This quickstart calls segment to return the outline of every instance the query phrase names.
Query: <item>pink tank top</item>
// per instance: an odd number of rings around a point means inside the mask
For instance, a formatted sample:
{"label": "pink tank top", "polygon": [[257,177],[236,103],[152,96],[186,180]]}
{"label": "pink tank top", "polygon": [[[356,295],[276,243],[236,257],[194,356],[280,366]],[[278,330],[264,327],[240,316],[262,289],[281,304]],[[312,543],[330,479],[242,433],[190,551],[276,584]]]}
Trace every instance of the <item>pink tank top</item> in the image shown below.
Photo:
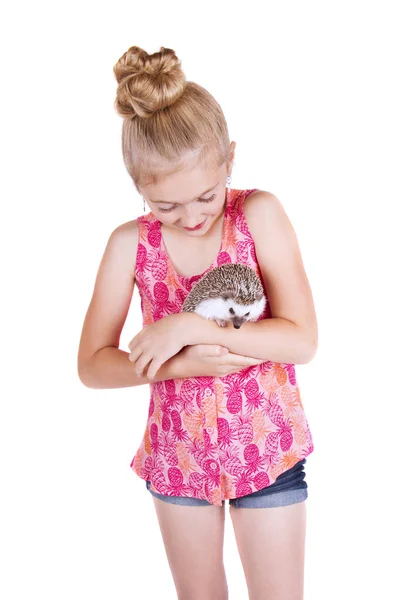
{"label": "pink tank top", "polygon": [[[244,496],[271,485],[278,476],[309,455],[315,449],[301,399],[294,365],[267,361],[223,377],[206,376],[150,382],[150,398],[147,422],[142,441],[130,465],[134,472],[141,478],[151,482],[150,490],[165,495],[203,499],[214,505],[222,506],[222,500]],[[135,272],[135,279],[140,295],[144,327],[169,314],[180,312],[185,298],[195,283],[209,270],[224,263],[243,263],[254,269],[262,281],[253,239],[248,228],[243,208],[246,197],[255,190],[231,190],[227,199],[220,250],[213,263],[204,273],[189,277],[176,273],[163,243],[160,222],[152,212],[137,218],[139,233]],[[260,319],[272,318],[268,301]]]}

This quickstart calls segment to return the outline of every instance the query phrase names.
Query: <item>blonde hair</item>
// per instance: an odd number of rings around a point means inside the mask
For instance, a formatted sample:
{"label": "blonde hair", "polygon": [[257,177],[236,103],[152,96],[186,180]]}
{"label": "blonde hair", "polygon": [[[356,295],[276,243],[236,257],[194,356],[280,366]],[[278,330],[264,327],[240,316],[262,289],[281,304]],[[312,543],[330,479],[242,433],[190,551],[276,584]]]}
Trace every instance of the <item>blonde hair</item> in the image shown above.
{"label": "blonde hair", "polygon": [[115,103],[116,110],[123,117],[122,134],[122,151],[124,163],[136,187],[157,182],[165,176],[185,167],[185,154],[197,152],[198,160],[217,168],[229,160],[229,135],[226,121],[220,106],[209,92],[199,85],[186,79],[179,60],[172,49],[161,47],[159,52],[149,54],[138,46],[131,46],[121,57],[113,68],[118,85]]}

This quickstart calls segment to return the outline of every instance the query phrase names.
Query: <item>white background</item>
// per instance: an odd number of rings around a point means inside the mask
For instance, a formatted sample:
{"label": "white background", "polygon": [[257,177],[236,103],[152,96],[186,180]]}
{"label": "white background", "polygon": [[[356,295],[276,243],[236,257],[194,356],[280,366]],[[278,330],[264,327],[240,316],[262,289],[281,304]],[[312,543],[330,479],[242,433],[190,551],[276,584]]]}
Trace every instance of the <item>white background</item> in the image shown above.
{"label": "white background", "polygon": [[[113,108],[117,84],[111,68],[132,44],[154,53],[162,46],[175,49],[187,77],[208,89],[224,108],[231,139],[237,142],[232,188],[260,188],[278,195],[297,233],[318,316],[320,346],[312,363],[296,366],[302,399],[316,447],[306,464],[308,485],[305,581],[305,600],[397,597],[398,591],[398,496],[399,353],[398,286],[400,167],[399,21],[396,2],[168,2],[71,2],[10,3],[1,18],[1,214],[2,303],[1,456],[1,596],[6,600],[36,598],[65,600],[153,598],[177,598],[150,494],[129,465],[143,437],[148,409],[149,386],[106,390],[86,389],[77,376],[77,354],[81,329],[106,241],[114,227],[143,213],[143,205],[123,165],[120,140],[122,120]],[[247,599],[245,581],[227,509],[224,554],[231,600]],[[142,326],[137,288],[119,346],[123,350]]]}

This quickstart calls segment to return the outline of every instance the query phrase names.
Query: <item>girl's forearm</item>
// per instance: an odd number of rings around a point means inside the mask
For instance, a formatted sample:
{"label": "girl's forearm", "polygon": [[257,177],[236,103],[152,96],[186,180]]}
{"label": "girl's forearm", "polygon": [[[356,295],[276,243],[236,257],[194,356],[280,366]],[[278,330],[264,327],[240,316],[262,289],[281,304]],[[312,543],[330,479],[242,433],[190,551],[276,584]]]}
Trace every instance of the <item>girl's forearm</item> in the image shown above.
{"label": "girl's forearm", "polygon": [[192,324],[190,328],[188,344],[216,344],[227,347],[230,352],[274,362],[292,364],[305,364],[311,361],[315,354],[317,346],[317,340],[312,340],[310,335],[304,330],[292,322],[282,318],[275,318],[263,319],[257,322],[246,322],[237,330],[230,324],[226,327],[219,327],[214,321],[206,319],[194,313],[190,313],[192,317]]}
{"label": "girl's forearm", "polygon": [[175,355],[165,362],[159,369],[152,380],[149,380],[145,374],[138,376],[135,371],[135,366],[129,359],[129,353],[114,347],[107,347],[100,350],[94,354],[85,367],[80,370],[79,375],[80,380],[86,387],[96,389],[103,389],[129,387],[137,386],[162,380],[173,379],[179,377],[181,373],[180,365],[181,361],[179,355]]}

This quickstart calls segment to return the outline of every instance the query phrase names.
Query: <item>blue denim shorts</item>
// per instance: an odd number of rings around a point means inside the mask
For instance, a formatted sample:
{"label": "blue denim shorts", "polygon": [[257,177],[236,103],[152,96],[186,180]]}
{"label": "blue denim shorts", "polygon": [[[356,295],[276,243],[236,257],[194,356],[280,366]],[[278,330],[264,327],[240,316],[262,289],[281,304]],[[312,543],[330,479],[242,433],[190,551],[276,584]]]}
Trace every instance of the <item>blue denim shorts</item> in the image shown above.
{"label": "blue denim shorts", "polygon": [[[304,464],[306,463],[306,458],[298,462],[292,467],[277,477],[276,481],[272,485],[242,497],[229,499],[229,504],[237,508],[266,508],[284,506],[304,501],[308,496],[307,485],[305,478]],[[150,482],[146,480],[146,486],[149,492],[155,497],[168,503],[192,506],[209,506],[213,505],[206,500],[194,498],[162,495],[150,490]],[[222,500],[223,507],[226,500]]]}

